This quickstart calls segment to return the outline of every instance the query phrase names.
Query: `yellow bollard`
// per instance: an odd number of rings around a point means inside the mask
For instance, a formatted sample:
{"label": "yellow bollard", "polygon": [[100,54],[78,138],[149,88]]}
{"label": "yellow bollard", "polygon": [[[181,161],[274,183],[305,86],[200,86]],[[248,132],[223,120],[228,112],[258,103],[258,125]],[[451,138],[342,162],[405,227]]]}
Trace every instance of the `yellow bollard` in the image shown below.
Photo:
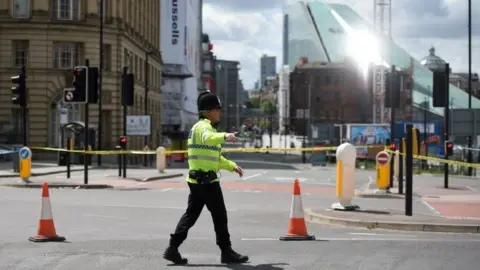
{"label": "yellow bollard", "polygon": [[31,166],[32,166],[31,162],[32,154],[31,150],[27,147],[24,147],[20,149],[19,154],[19,175],[22,180],[27,183],[30,183],[29,178],[31,175]]}
{"label": "yellow bollard", "polygon": [[380,194],[389,193],[388,189],[390,183],[389,179],[390,165],[390,158],[391,158],[388,152],[384,151],[381,151],[377,154],[376,159],[377,178],[376,181],[377,188],[376,194]]}

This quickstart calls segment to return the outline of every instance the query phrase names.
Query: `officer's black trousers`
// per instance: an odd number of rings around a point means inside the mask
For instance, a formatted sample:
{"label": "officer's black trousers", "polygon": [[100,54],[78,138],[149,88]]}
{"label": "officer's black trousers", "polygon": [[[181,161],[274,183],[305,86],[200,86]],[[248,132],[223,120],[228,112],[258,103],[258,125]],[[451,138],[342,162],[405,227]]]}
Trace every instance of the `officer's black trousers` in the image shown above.
{"label": "officer's black trousers", "polygon": [[228,221],[226,208],[220,184],[217,182],[209,184],[195,184],[187,183],[190,189],[190,193],[188,199],[188,205],[186,211],[181,218],[178,223],[174,234],[171,234],[171,245],[180,246],[187,237],[189,229],[194,225],[201,213],[204,206],[205,205],[210,212],[213,220],[215,233],[216,233],[216,243],[222,250],[231,247],[230,236],[228,229]]}

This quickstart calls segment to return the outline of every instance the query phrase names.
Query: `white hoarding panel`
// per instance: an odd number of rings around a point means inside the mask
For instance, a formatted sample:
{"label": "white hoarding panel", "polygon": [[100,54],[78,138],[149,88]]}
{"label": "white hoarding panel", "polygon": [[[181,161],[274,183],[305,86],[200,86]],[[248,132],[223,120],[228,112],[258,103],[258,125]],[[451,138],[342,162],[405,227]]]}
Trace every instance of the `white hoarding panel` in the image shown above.
{"label": "white hoarding panel", "polygon": [[184,0],[161,0],[161,10],[160,45],[162,53],[163,61],[170,64],[185,64],[185,55],[186,19],[186,4]]}
{"label": "white hoarding panel", "polygon": [[181,112],[183,109],[183,79],[166,78],[162,87],[163,98],[162,109],[162,117],[161,117],[163,125],[181,125],[182,118],[181,117]]}
{"label": "white hoarding panel", "polygon": [[126,130],[127,136],[147,136],[151,135],[151,116],[149,115],[127,115],[126,118],[127,123]]}

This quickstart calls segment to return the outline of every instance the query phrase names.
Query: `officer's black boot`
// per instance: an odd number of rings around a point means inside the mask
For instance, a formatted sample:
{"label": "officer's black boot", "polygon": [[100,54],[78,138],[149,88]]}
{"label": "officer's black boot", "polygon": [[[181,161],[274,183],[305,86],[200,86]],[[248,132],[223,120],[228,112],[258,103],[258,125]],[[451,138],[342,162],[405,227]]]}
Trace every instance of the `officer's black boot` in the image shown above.
{"label": "officer's black boot", "polygon": [[227,264],[236,263],[244,263],[248,262],[249,258],[250,257],[239,254],[236,252],[230,247],[229,248],[223,249],[222,248],[221,257],[221,263]]}
{"label": "officer's black boot", "polygon": [[169,245],[163,254],[163,258],[174,263],[175,264],[179,265],[183,265],[188,263],[188,259],[182,257],[178,250],[179,245],[172,240],[170,240],[170,244]]}

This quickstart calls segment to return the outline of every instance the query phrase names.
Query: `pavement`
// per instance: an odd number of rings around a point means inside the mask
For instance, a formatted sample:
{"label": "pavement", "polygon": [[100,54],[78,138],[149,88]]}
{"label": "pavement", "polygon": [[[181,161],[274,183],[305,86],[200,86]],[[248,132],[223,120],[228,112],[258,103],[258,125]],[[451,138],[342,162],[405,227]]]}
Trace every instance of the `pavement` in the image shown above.
{"label": "pavement", "polygon": [[[234,249],[250,256],[250,263],[243,265],[222,265],[219,261],[220,252],[216,244],[210,215],[204,212],[190,232],[187,240],[179,250],[191,261],[189,266],[179,266],[175,269],[187,269],[191,267],[202,269],[310,269],[417,269],[476,269],[480,260],[477,255],[480,247],[480,239],[477,235],[416,232],[402,232],[308,223],[308,232],[316,236],[316,241],[285,242],[277,240],[287,232],[293,188],[292,181],[297,177],[301,182],[302,198],[305,209],[335,203],[335,188],[328,182],[334,170],[309,170],[280,169],[248,170],[243,178],[227,172],[222,174],[222,183],[229,216],[230,231]],[[168,262],[162,259],[161,255],[168,242],[168,238],[185,208],[188,192],[182,177],[165,180],[146,182],[127,181],[134,184],[123,188],[99,190],[61,189],[51,189],[50,196],[57,233],[68,238],[66,243],[31,243],[26,239],[35,234],[41,206],[41,191],[32,189],[19,189],[0,187],[0,216],[7,217],[0,224],[0,269],[166,269],[170,267]],[[367,201],[375,202],[376,198],[355,198],[359,205],[366,205]],[[391,208],[390,200],[382,200]],[[426,205],[421,211],[431,211]]]}
{"label": "pavement", "polygon": [[[161,173],[154,169],[136,169],[128,168],[127,171],[126,177],[120,176],[118,169],[109,169],[91,168],[88,173],[88,183],[85,185],[85,176],[84,171],[72,171],[69,179],[67,177],[66,172],[59,172],[55,174],[51,174],[35,175],[29,178],[27,182],[21,180],[18,176],[14,177],[0,177],[0,186],[4,186],[26,188],[40,188],[44,182],[48,182],[52,188],[72,188],[93,189],[116,188],[129,188],[138,184],[152,181],[163,180],[181,177],[184,175],[185,171],[176,169],[168,169]],[[56,173],[55,168],[50,168]]]}
{"label": "pavement", "polygon": [[413,182],[412,216],[406,216],[405,209],[405,194],[399,194],[398,183],[390,190],[392,194],[375,194],[375,189],[374,175],[370,175],[370,181],[361,189],[357,189],[353,203],[361,208],[356,211],[340,211],[332,210],[330,205],[325,205],[306,210],[306,216],[309,221],[313,222],[349,226],[365,227],[371,229],[377,228],[412,231],[449,232],[480,233],[480,181],[473,179],[452,178],[448,189],[444,188],[439,178],[429,175],[415,175]]}

